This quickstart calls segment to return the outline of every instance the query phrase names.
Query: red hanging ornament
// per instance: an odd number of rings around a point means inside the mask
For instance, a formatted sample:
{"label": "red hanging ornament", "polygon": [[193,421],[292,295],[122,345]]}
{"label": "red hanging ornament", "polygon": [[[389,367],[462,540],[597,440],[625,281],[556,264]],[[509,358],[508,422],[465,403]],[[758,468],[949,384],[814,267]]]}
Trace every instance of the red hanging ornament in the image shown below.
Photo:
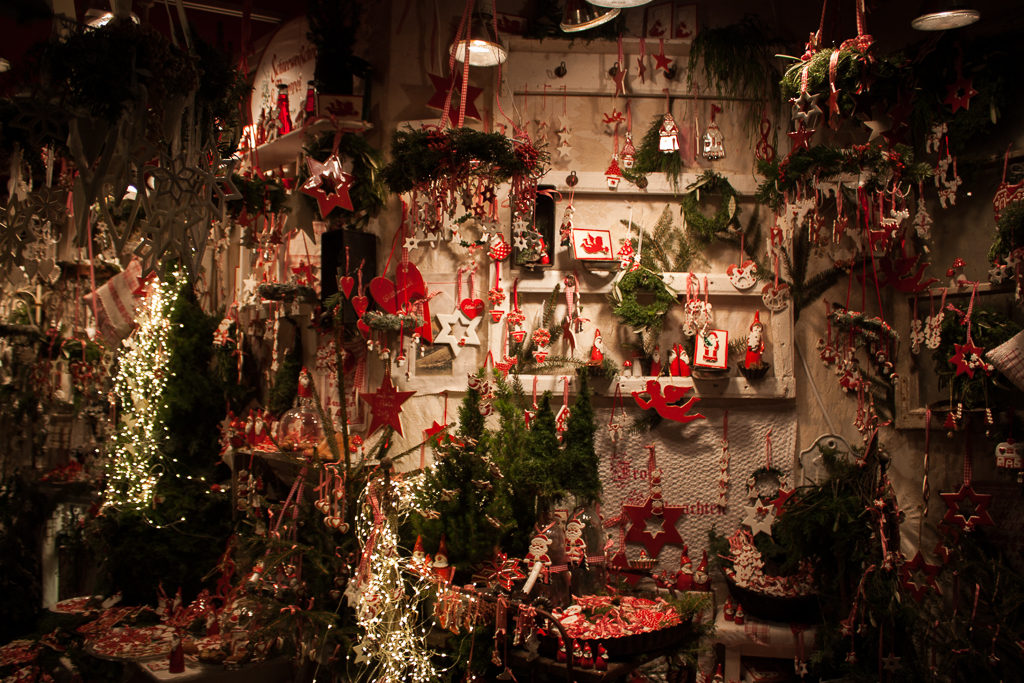
{"label": "red hanging ornament", "polygon": [[[676,524],[685,509],[681,506],[666,506],[662,498],[661,480],[662,470],[656,466],[654,446],[649,446],[648,472],[650,487],[649,495],[643,505],[623,505],[623,515],[629,519],[631,523],[624,540],[643,545],[649,557],[656,558],[666,544],[682,545],[683,541],[676,528]],[[660,528],[650,531],[648,523],[651,519],[661,521]]]}
{"label": "red hanging ornament", "polygon": [[353,182],[353,176],[343,171],[340,159],[336,153],[332,153],[325,162],[321,163],[311,157],[307,157],[306,161],[310,176],[301,186],[300,191],[316,199],[321,216],[326,218],[334,208],[339,207],[352,212],[354,207],[349,194],[349,190]]}
{"label": "red hanging ornament", "polygon": [[[630,392],[639,407],[645,410],[653,409],[663,418],[679,422],[684,424],[697,419],[704,419],[704,415],[699,413],[689,413],[690,409],[701,399],[695,395],[687,399],[685,397],[691,391],[693,387],[666,386],[662,387],[659,380],[653,379],[647,381],[645,390]],[[645,394],[649,397],[643,398]]]}
{"label": "red hanging ornament", "polygon": [[399,435],[403,434],[400,418],[401,405],[417,392],[413,391],[397,391],[392,382],[390,374],[386,374],[377,392],[362,394],[359,398],[367,403],[371,411],[371,422],[367,432],[367,437],[373,434],[376,430],[385,425],[391,426]]}

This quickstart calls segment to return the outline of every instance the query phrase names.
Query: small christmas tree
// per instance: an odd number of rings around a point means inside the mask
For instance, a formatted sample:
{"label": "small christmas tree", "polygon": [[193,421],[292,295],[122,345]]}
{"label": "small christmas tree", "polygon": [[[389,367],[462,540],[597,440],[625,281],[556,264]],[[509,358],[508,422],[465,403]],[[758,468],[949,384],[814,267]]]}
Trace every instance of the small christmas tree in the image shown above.
{"label": "small christmas tree", "polygon": [[558,464],[559,479],[570,493],[575,497],[577,505],[584,505],[597,501],[601,492],[601,485],[598,471],[598,459],[594,445],[595,427],[591,393],[588,380],[588,373],[585,369],[578,372],[579,392],[571,408],[563,441],[564,450]]}

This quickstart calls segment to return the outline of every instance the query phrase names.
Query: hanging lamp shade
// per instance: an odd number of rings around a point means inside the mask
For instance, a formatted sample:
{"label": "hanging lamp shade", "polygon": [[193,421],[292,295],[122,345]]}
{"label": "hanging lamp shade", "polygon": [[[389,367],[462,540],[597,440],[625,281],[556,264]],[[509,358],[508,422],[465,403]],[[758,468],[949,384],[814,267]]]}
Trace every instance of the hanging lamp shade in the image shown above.
{"label": "hanging lamp shade", "polygon": [[621,13],[620,8],[607,9],[603,8],[599,9],[592,4],[583,0],[566,0],[566,5],[564,10],[563,17],[560,27],[563,32],[581,32],[611,21]]}
{"label": "hanging lamp shade", "polygon": [[631,8],[649,4],[652,0],[590,0],[590,4],[598,7],[615,8]]}
{"label": "hanging lamp shade", "polygon": [[919,15],[910,24],[915,29],[925,31],[935,31],[959,28],[975,23],[980,19],[980,12],[959,0],[928,0],[924,5]]}
{"label": "hanging lamp shade", "polygon": [[492,14],[474,13],[470,23],[469,39],[455,41],[450,48],[450,52],[458,62],[464,62],[468,43],[469,61],[470,66],[483,67],[496,66],[505,62],[508,56],[507,49],[495,33]]}

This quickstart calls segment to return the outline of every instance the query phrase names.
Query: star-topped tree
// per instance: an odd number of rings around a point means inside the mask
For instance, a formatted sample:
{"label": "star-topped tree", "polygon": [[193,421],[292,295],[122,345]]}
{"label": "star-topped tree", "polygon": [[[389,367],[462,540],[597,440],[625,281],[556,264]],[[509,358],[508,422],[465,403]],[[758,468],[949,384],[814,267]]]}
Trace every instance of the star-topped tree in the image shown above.
{"label": "star-topped tree", "polygon": [[310,176],[300,189],[303,193],[316,198],[321,216],[325,218],[334,208],[340,207],[349,211],[355,210],[348,192],[353,183],[353,176],[342,170],[341,161],[336,153],[332,153],[324,163],[307,156],[306,161]]}

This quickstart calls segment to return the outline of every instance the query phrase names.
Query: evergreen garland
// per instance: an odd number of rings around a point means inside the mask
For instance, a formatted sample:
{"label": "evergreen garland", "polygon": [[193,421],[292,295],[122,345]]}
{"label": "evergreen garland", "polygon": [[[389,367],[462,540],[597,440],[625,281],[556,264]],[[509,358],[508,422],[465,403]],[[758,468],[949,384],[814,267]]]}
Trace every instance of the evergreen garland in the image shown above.
{"label": "evergreen garland", "polygon": [[[979,368],[971,378],[965,373],[956,376],[956,368],[949,360],[955,353],[955,344],[964,344],[967,340],[967,327],[963,318],[954,312],[947,311],[943,319],[939,346],[932,353],[935,371],[938,376],[940,389],[948,391],[954,404],[961,401],[967,410],[988,405],[1021,405],[1022,393],[1013,383],[1007,381],[999,371],[994,369],[990,376]],[[1021,325],[1000,312],[976,306],[971,315],[971,334],[974,344],[987,351],[1005,342],[1020,331]]]}
{"label": "evergreen garland", "polygon": [[776,44],[754,17],[748,15],[738,22],[727,26],[702,29],[693,40],[690,49],[687,74],[687,88],[692,91],[696,75],[701,74],[705,83],[717,93],[755,101],[775,101],[779,100],[778,72],[774,65],[774,48]]}
{"label": "evergreen garland", "polygon": [[[685,231],[675,227],[671,207],[667,204],[651,232],[644,231],[643,251],[641,255],[641,266],[653,271],[666,272],[689,272],[695,260],[703,260],[701,249],[689,239]],[[644,229],[640,226],[624,219],[619,222],[625,225],[631,234]],[[631,239],[634,250],[641,246],[637,239]]]}
{"label": "evergreen garland", "polygon": [[484,177],[496,185],[507,181],[514,176],[540,177],[547,155],[543,151],[517,144],[498,133],[485,133],[469,128],[458,128],[445,131],[437,130],[396,130],[392,139],[392,161],[382,171],[383,180],[394,193],[408,192],[419,186],[438,180],[457,183],[471,175]]}
{"label": "evergreen garland", "polygon": [[997,224],[995,237],[988,253],[988,258],[992,260],[1009,255],[1013,251],[1024,246],[1024,201],[1018,201],[1010,204],[1003,211]]}
{"label": "evergreen garland", "polygon": [[[660,274],[642,267],[635,270],[627,271],[615,285],[611,295],[611,300],[614,305],[613,312],[625,324],[635,328],[643,328],[651,330],[660,330],[668,311],[676,302],[676,294],[670,290]],[[640,291],[654,296],[651,303],[642,306],[637,300],[637,295]]]}
{"label": "evergreen garland", "polygon": [[[725,177],[711,170],[707,170],[699,176],[697,180],[686,188],[686,193],[682,196],[681,204],[687,228],[699,242],[707,244],[717,237],[727,236],[738,228],[738,219],[739,211],[736,200],[736,192]],[[705,216],[701,209],[701,199],[700,195],[702,190],[708,193],[717,193],[721,195],[721,203],[712,217]]]}
{"label": "evergreen garland", "polygon": [[678,180],[684,168],[683,160],[678,151],[665,152],[660,149],[660,130],[664,115],[660,114],[654,117],[650,126],[642,138],[640,144],[636,149],[635,161],[632,169],[621,169],[622,174],[625,179],[641,187],[646,187],[645,176],[650,173],[659,172],[664,172],[674,188],[678,187]]}
{"label": "evergreen garland", "polygon": [[847,46],[836,49],[828,48],[817,51],[808,61],[797,60],[784,74],[780,84],[781,95],[784,100],[791,100],[801,94],[803,73],[806,67],[808,76],[807,92],[811,94],[820,94],[823,100],[827,98],[831,91],[829,76],[831,55],[838,50],[839,55],[837,66],[836,87],[839,91],[839,104],[842,115],[848,115],[854,110],[856,102],[854,94],[862,89],[862,83],[867,75],[868,66],[875,60],[884,65],[884,70],[891,72],[895,70],[895,64],[890,64],[886,59],[873,55],[870,61],[866,53],[854,47]]}

